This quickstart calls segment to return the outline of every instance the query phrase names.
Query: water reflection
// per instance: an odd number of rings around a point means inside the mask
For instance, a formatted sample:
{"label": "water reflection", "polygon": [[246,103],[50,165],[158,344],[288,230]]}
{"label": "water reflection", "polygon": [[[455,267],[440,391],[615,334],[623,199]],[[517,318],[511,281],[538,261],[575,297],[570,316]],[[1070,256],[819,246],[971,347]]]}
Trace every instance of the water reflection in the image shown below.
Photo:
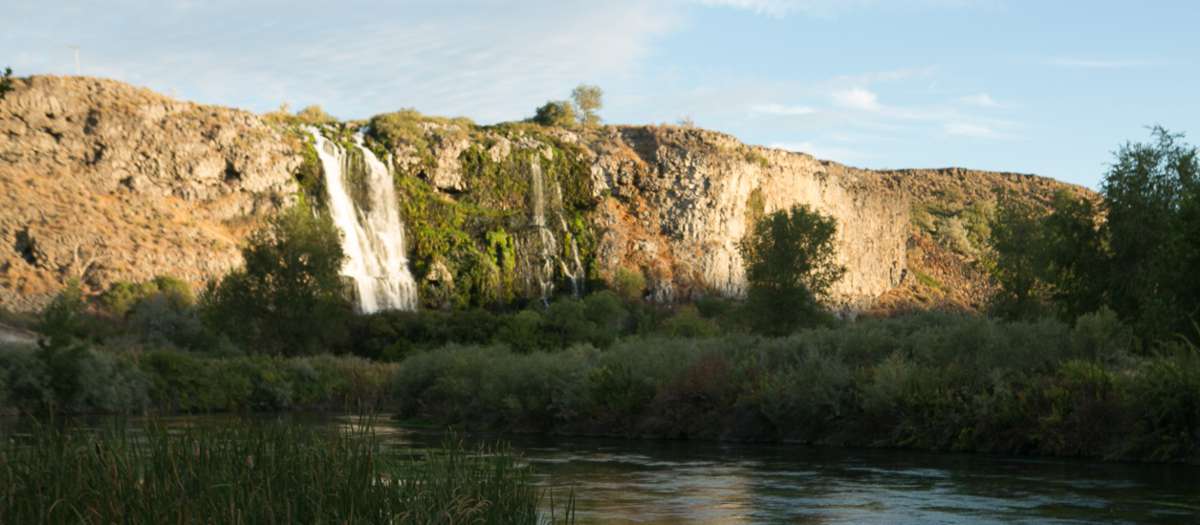
{"label": "water reflection", "polygon": [[[841,450],[779,445],[732,445],[708,443],[624,441],[510,436],[509,440],[536,468],[543,483],[555,488],[574,488],[581,523],[798,523],[802,524],[903,523],[1200,523],[1200,469],[1195,467],[1137,464],[1103,464],[1094,462],[871,450]],[[414,430],[402,436],[409,446],[432,446],[439,436]]]}

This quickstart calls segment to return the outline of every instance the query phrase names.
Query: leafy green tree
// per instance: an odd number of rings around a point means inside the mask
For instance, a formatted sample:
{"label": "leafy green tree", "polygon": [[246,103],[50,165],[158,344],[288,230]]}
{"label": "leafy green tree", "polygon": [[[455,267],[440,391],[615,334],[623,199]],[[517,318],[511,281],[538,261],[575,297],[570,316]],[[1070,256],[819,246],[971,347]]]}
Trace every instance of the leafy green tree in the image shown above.
{"label": "leafy green tree", "polygon": [[990,241],[993,252],[991,275],[998,288],[991,305],[993,313],[1008,319],[1033,319],[1052,314],[1068,321],[1097,310],[1104,304],[1107,258],[1096,209],[1091,200],[1064,192],[1056,194],[1048,212],[1025,202],[1012,199],[1003,201],[991,228]]}
{"label": "leafy green tree", "polygon": [[1133,320],[1137,330],[1144,338],[1156,339],[1194,332],[1192,324],[1200,315],[1200,183],[1197,179],[1200,168],[1195,147],[1182,143],[1182,135],[1171,133],[1159,126],[1152,129],[1153,141],[1148,143],[1127,143],[1116,152],[1116,160],[1106,175],[1101,192],[1105,199],[1105,233],[1112,252],[1110,280],[1112,307],[1123,319]]}
{"label": "leafy green tree", "polygon": [[997,286],[997,291],[991,299],[992,312],[1007,319],[1035,318],[1045,314],[1049,309],[1050,294],[1045,278],[1045,253],[1041,225],[1042,214],[1027,202],[1006,199],[998,208],[995,222],[992,226],[990,240],[994,255],[991,267],[991,277]]}
{"label": "leafy green tree", "polygon": [[3,75],[0,79],[0,99],[2,99],[10,92],[14,89],[12,78],[12,70],[10,67],[6,67]]}
{"label": "leafy green tree", "polygon": [[545,126],[572,127],[576,126],[576,113],[574,107],[567,101],[551,101],[538,108],[535,115],[532,120],[537,123]]}
{"label": "leafy green tree", "polygon": [[586,126],[594,126],[599,124],[600,120],[597,112],[602,106],[602,100],[603,92],[598,86],[585,84],[581,84],[572,91],[572,99],[578,112],[578,116],[580,123]]}
{"label": "leafy green tree", "polygon": [[253,234],[242,252],[246,267],[232,272],[207,290],[204,299],[205,319],[214,329],[225,334],[251,352],[279,355],[300,355],[328,351],[330,347],[342,343],[347,334],[347,321],[352,311],[339,272],[344,258],[338,231],[327,218],[315,215],[303,203],[282,212],[270,220],[266,226]]}
{"label": "leafy green tree", "polygon": [[817,323],[824,317],[820,302],[827,298],[829,289],[845,273],[845,268],[836,263],[834,240],[837,227],[834,218],[824,216],[805,205],[797,205],[788,210],[781,210],[764,216],[757,221],[752,231],[742,242],[740,248],[746,264],[747,292],[746,310],[752,327],[758,332],[774,335],[788,334],[801,327]]}

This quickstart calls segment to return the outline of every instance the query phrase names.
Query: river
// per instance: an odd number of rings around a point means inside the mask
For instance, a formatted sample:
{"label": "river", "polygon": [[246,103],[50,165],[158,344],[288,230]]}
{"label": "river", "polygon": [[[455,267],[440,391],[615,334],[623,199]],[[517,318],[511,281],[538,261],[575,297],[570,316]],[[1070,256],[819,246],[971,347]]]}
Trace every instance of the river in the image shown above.
{"label": "river", "polygon": [[[1200,524],[1200,466],[1106,463],[1094,461],[886,450],[838,449],[779,444],[735,444],[704,442],[619,440],[615,439],[476,435],[467,440],[484,443],[506,442],[534,468],[540,483],[554,492],[559,508],[568,492],[574,495],[578,523],[649,524],[792,524],[1078,523]],[[387,446],[412,454],[443,444],[447,436],[442,432],[404,427],[384,419],[376,422],[376,432]],[[295,423],[330,427],[356,424],[355,417],[287,416]],[[167,425],[224,424],[238,420],[222,416],[166,418]]]}
{"label": "river", "polygon": [[[1103,463],[1092,461],[882,450],[853,450],[781,445],[518,436],[503,438],[534,467],[542,483],[562,494],[573,488],[579,523],[711,524],[774,523],[820,524],[1047,523],[1200,523],[1200,467],[1172,465]],[[383,424],[387,441],[402,447],[427,448],[443,442],[443,434]]]}

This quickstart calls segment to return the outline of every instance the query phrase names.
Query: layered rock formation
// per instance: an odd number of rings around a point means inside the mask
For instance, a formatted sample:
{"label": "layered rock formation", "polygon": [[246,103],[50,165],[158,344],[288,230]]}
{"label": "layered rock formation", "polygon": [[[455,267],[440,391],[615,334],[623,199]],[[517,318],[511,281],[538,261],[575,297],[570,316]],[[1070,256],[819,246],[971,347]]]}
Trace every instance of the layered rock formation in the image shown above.
{"label": "layered rock formation", "polygon": [[[732,296],[744,291],[744,275],[737,245],[757,216],[805,203],[838,220],[837,255],[849,272],[834,288],[835,303],[843,308],[890,310],[930,306],[977,307],[988,289],[979,264],[988,221],[998,190],[1041,201],[1066,185],[1033,176],[954,170],[880,172],[850,168],[802,154],[744,145],[728,135],[697,129],[666,126],[609,126],[585,130],[568,130],[518,123],[481,127],[464,120],[424,117],[411,111],[376,117],[367,124],[368,145],[391,160],[409,238],[410,256],[426,307],[459,306],[537,297],[609,280],[620,270],[644,274],[648,297],[668,302],[712,294]],[[0,307],[23,311],[39,307],[68,279],[77,278],[96,291],[117,280],[140,280],[168,273],[198,284],[238,264],[237,249],[250,227],[301,191],[322,193],[308,147],[293,131],[301,122],[275,117],[270,124],[250,113],[177,101],[116,82],[76,78],[39,77],[17,81],[17,89],[0,102],[0,184],[5,200],[0,210]],[[360,124],[325,126],[334,136]]]}
{"label": "layered rock formation", "polygon": [[651,268],[657,296],[685,298],[701,294],[739,295],[745,284],[743,261],[737,246],[758,216],[804,203],[837,220],[838,259],[849,271],[832,289],[836,304],[857,308],[868,307],[876,297],[898,285],[904,272],[909,205],[905,195],[875,174],[817,160],[807,155],[743,145],[732,137],[714,132],[687,128],[613,127],[593,144],[599,152],[593,169],[601,192],[611,194],[612,201],[601,207],[599,222],[606,225],[599,248],[605,268],[631,264]]}
{"label": "layered rock formation", "polygon": [[0,292],[0,306],[18,311],[38,308],[70,278],[97,290],[116,280],[144,280],[159,274],[172,274],[196,283],[221,274],[239,262],[238,248],[249,222],[277,208],[296,192],[292,174],[300,160],[275,131],[247,112],[178,101],[114,81],[79,78],[38,77],[15,80],[15,90],[0,101]]}

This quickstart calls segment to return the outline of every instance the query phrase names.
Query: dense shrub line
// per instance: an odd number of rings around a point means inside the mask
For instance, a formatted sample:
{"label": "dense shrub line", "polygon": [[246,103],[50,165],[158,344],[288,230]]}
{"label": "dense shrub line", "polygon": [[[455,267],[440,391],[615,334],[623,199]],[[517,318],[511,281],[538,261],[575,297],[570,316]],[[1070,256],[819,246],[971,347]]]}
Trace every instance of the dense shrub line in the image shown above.
{"label": "dense shrub line", "polygon": [[409,357],[397,370],[393,392],[402,416],[473,428],[654,437],[752,440],[1146,460],[1200,462],[1200,352],[1184,343],[1165,345],[1146,355],[1132,353],[1132,337],[1110,312],[1083,316],[1074,327],[1055,321],[1005,323],[986,319],[930,314],[898,319],[871,320],[771,339],[742,335],[702,339],[630,338],[602,351],[584,343],[559,352],[520,354],[501,346],[454,346]]}
{"label": "dense shrub line", "polygon": [[258,356],[209,357],[173,350],[138,352],[117,352],[80,346],[65,350],[0,345],[0,413],[30,413],[104,414],[156,412],[161,413],[199,413],[233,411],[273,411],[293,409],[353,410],[372,410],[384,407],[388,400],[388,386],[397,366],[354,357],[325,355],[290,358]]}
{"label": "dense shrub line", "polygon": [[924,314],[892,319],[860,320],[771,339],[744,334],[697,338],[656,335],[625,337],[604,348],[582,341],[554,351],[520,349],[506,344],[449,344],[430,350],[415,350],[400,363],[377,362],[357,357],[324,355],[288,358],[261,356],[212,357],[172,350],[115,353],[82,345],[65,349],[0,347],[0,411],[92,413],[242,411],[247,410],[397,408],[400,417],[479,429],[683,438],[752,440],[1173,461],[1200,462],[1200,351],[1182,341],[1142,351],[1128,329],[1107,311],[1080,318],[1073,326],[1058,321],[1010,322],[945,314]]}

